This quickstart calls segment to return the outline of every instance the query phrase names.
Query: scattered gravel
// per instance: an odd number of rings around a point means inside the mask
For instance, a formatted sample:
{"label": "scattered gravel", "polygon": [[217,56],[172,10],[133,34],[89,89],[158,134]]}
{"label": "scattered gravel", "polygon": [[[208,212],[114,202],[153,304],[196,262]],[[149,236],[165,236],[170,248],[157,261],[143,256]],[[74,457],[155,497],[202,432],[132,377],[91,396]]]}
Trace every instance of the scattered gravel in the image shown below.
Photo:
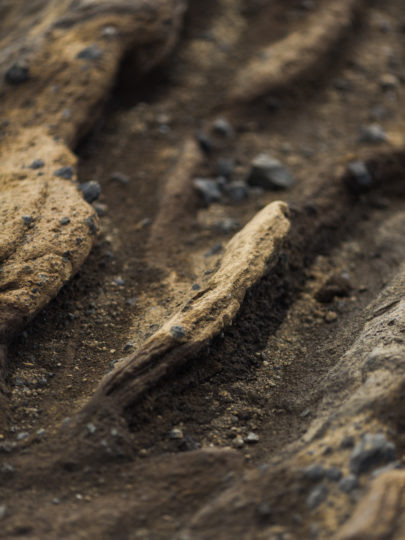
{"label": "scattered gravel", "polygon": [[238,435],[239,436],[235,437],[232,443],[232,446],[235,448],[242,448],[244,445],[244,441],[242,437]]}
{"label": "scattered gravel", "polygon": [[387,136],[385,132],[382,127],[378,124],[370,124],[372,125],[362,127],[360,133],[360,142],[378,144],[387,141]]}
{"label": "scattered gravel", "polygon": [[79,190],[81,190],[83,194],[83,196],[86,201],[86,202],[91,203],[99,198],[99,197],[101,193],[101,188],[99,183],[95,181],[88,181],[90,182],[86,182],[79,185]]}
{"label": "scattered gravel", "polygon": [[97,430],[96,426],[92,423],[88,423],[86,426],[87,431],[91,434],[94,434]]}
{"label": "scattered gravel", "polygon": [[93,61],[97,60],[101,58],[103,54],[99,47],[96,45],[92,45],[83,49],[77,54],[77,58],[79,59],[83,59]]}
{"label": "scattered gravel", "polygon": [[223,249],[223,247],[221,243],[217,243],[209,250],[204,254],[204,257],[208,258],[209,257],[216,255],[222,251]]}
{"label": "scattered gravel", "polygon": [[342,477],[342,471],[337,467],[332,467],[328,469],[327,468],[326,475],[327,479],[334,482],[339,481]]}
{"label": "scattered gravel", "polygon": [[358,484],[356,476],[352,475],[348,475],[340,480],[339,485],[339,489],[345,493],[349,493],[353,491],[353,490],[357,488]]}
{"label": "scattered gravel", "polygon": [[30,76],[29,71],[29,67],[22,63],[17,62],[8,69],[5,74],[5,79],[9,84],[18,85],[24,83],[29,80]]}
{"label": "scattered gravel", "polygon": [[106,204],[100,203],[94,203],[93,206],[98,216],[101,217],[105,216],[107,213],[108,208]]}
{"label": "scattered gravel", "polygon": [[366,165],[363,161],[355,161],[348,164],[347,169],[347,173],[344,178],[344,180],[349,190],[356,194],[364,193],[368,191],[372,188],[374,184],[374,180]]}
{"label": "scattered gravel", "polygon": [[33,222],[34,221],[32,216],[28,215],[21,216],[23,221],[26,226],[30,226]]}
{"label": "scattered gravel", "polygon": [[338,318],[337,313],[333,311],[328,311],[325,316],[324,318],[327,323],[331,323],[335,322]]}
{"label": "scattered gravel", "polygon": [[318,507],[321,503],[325,501],[328,495],[328,488],[324,485],[320,485],[313,488],[308,497],[306,503],[308,508],[312,510]]}
{"label": "scattered gravel", "polygon": [[172,336],[176,339],[183,339],[185,336],[185,330],[183,326],[179,325],[175,325],[171,327],[170,332]]}
{"label": "scattered gravel", "polygon": [[96,234],[97,230],[97,227],[95,222],[93,216],[91,216],[87,218],[83,221],[87,224],[89,232],[90,235],[95,234]]}
{"label": "scattered gravel", "polygon": [[129,176],[117,171],[117,172],[112,173],[110,177],[110,181],[115,182],[120,184],[125,185],[129,184],[130,180]]}
{"label": "scattered gravel", "polygon": [[182,430],[178,428],[174,428],[170,431],[169,435],[170,439],[176,440],[180,440],[184,438],[184,436]]}
{"label": "scattered gravel", "polygon": [[205,132],[201,131],[199,131],[196,135],[196,139],[201,149],[204,153],[209,154],[212,152],[214,146],[213,143],[209,137]]}
{"label": "scattered gravel", "polygon": [[34,170],[35,170],[39,169],[43,167],[44,167],[45,163],[42,159],[36,159],[27,167]]}
{"label": "scattered gravel", "polygon": [[245,438],[245,442],[249,444],[254,444],[258,443],[260,439],[258,435],[257,434],[253,432],[249,432]]}
{"label": "scattered gravel", "polygon": [[314,482],[320,481],[321,480],[325,477],[326,471],[323,465],[317,464],[313,464],[304,469],[304,477]]}
{"label": "scattered gravel", "polygon": [[350,459],[350,469],[353,474],[359,475],[368,471],[375,466],[384,463],[388,463],[395,460],[396,452],[396,448],[394,444],[386,439],[385,435],[381,433],[375,434],[366,433],[360,442],[356,445],[351,454]]}
{"label": "scattered gravel", "polygon": [[219,135],[229,138],[233,136],[234,132],[232,127],[228,121],[224,118],[220,117],[215,120],[212,127],[214,132],[218,134]]}
{"label": "scattered gravel", "polygon": [[70,180],[72,179],[74,175],[74,171],[73,167],[69,166],[64,166],[66,167],[62,167],[54,172],[54,176]]}
{"label": "scattered gravel", "polygon": [[196,190],[207,206],[214,202],[218,202],[222,199],[222,195],[219,182],[216,180],[204,178],[196,178],[192,181]]}
{"label": "scattered gravel", "polygon": [[289,189],[294,183],[294,178],[290,172],[281,162],[266,154],[262,153],[254,158],[249,175],[247,179],[247,183],[252,186],[261,187],[267,190]]}
{"label": "scattered gravel", "polygon": [[225,194],[231,202],[240,202],[248,198],[249,192],[245,182],[241,181],[237,182],[233,182],[225,186],[224,190]]}
{"label": "scattered gravel", "polygon": [[381,87],[383,91],[392,91],[398,88],[400,84],[399,80],[398,79],[395,75],[388,73],[383,75],[382,75],[379,82]]}
{"label": "scattered gravel", "polygon": [[228,179],[231,177],[234,167],[234,163],[232,159],[226,158],[219,158],[217,164],[217,168],[216,173],[217,171],[218,176]]}
{"label": "scattered gravel", "polygon": [[335,297],[348,297],[352,288],[350,281],[349,276],[345,274],[342,275],[335,275],[330,277],[320,288],[317,292],[315,296],[316,300],[323,303],[329,303],[333,301]]}

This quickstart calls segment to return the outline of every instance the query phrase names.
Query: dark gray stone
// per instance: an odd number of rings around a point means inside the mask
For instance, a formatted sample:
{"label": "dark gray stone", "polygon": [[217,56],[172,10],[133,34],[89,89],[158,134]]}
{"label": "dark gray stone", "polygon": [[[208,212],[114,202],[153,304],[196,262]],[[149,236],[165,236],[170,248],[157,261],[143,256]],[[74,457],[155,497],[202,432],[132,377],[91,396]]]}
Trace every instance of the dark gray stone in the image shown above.
{"label": "dark gray stone", "polygon": [[87,224],[89,231],[90,235],[92,235],[96,233],[97,231],[97,227],[95,222],[93,216],[91,216],[87,218],[83,221]]}
{"label": "dark gray stone", "polygon": [[95,181],[88,181],[90,182],[86,182],[79,185],[79,190],[81,190],[83,194],[83,196],[86,201],[86,202],[91,203],[96,200],[100,196],[101,192],[101,188],[99,183]]}
{"label": "dark gray stone", "polygon": [[260,154],[254,158],[249,175],[248,174],[247,183],[252,186],[261,187],[267,190],[278,190],[290,188],[294,183],[294,178],[288,169],[277,160],[266,154]]}
{"label": "dark gray stone", "polygon": [[17,85],[24,83],[29,80],[30,75],[29,74],[29,67],[24,64],[17,62],[10,67],[6,72],[5,76],[5,80],[10,84]]}
{"label": "dark gray stone", "polygon": [[41,159],[36,159],[27,167],[34,170],[41,168],[45,165],[44,161]]}
{"label": "dark gray stone", "polygon": [[328,495],[328,488],[324,485],[320,485],[313,488],[308,497],[306,503],[308,508],[312,510],[318,507],[321,503],[325,501]]}
{"label": "dark gray stone", "polygon": [[337,467],[332,467],[326,470],[326,478],[327,476],[328,480],[333,481],[335,482],[340,480],[342,478],[342,474],[341,470]]}
{"label": "dark gray stone", "polygon": [[77,58],[79,59],[83,59],[93,61],[97,60],[101,58],[103,53],[97,45],[92,45],[83,49],[77,54]]}
{"label": "dark gray stone", "polygon": [[241,182],[233,182],[229,184],[224,187],[224,191],[226,195],[231,202],[239,202],[244,200],[248,198],[249,192],[245,182],[239,181]]}
{"label": "dark gray stone", "polygon": [[222,199],[222,195],[219,182],[217,180],[202,178],[197,178],[192,181],[196,190],[205,203],[205,204],[209,205],[214,202],[218,202]]}
{"label": "dark gray stone", "polygon": [[113,172],[110,177],[110,181],[125,185],[129,184],[130,180],[130,178],[126,175],[120,172]]}
{"label": "dark gray stone", "polygon": [[214,223],[215,227],[219,229],[221,232],[226,233],[226,234],[239,229],[240,228],[240,224],[238,220],[233,218],[225,218],[222,220],[218,221]]}
{"label": "dark gray stone", "polygon": [[223,250],[223,247],[221,243],[217,243],[209,250],[203,255],[206,257],[210,257],[219,253]]}
{"label": "dark gray stone", "polygon": [[94,205],[93,206],[96,212],[99,217],[104,217],[106,214],[108,209],[107,205],[106,205],[102,203],[94,203]]}
{"label": "dark gray stone", "polygon": [[349,493],[353,491],[353,490],[357,488],[358,484],[356,476],[352,475],[348,475],[340,480],[339,485],[339,489],[345,493]]}
{"label": "dark gray stone", "polygon": [[183,339],[185,336],[185,330],[183,326],[179,325],[175,325],[171,327],[170,332],[172,336],[176,339]]}
{"label": "dark gray stone", "polygon": [[370,124],[372,125],[362,127],[360,133],[360,142],[378,144],[387,141],[387,136],[385,132],[382,127],[378,124]]}
{"label": "dark gray stone", "polygon": [[304,477],[314,482],[320,481],[321,480],[325,477],[326,471],[323,465],[317,464],[312,464],[307,467],[303,472],[304,472]]}
{"label": "dark gray stone", "polygon": [[340,446],[343,449],[353,448],[355,443],[354,437],[350,435],[346,435],[342,440]]}
{"label": "dark gray stone", "polygon": [[370,434],[366,433],[363,437],[361,441],[356,445],[351,454],[350,459],[350,470],[354,475],[359,475],[368,471],[375,466],[385,463],[388,463],[395,460],[396,450],[394,443],[387,440],[384,434],[380,433],[374,434]]}
{"label": "dark gray stone", "polygon": [[70,223],[70,219],[68,217],[65,217],[61,218],[60,222],[62,226],[64,226]]}
{"label": "dark gray stone", "polygon": [[213,131],[218,134],[225,137],[232,137],[234,133],[232,127],[228,121],[224,118],[218,118],[214,121],[213,126]]}
{"label": "dark gray stone", "polygon": [[204,153],[209,154],[212,152],[214,146],[211,140],[208,136],[207,134],[202,131],[199,131],[196,135],[197,142],[198,142],[201,149]]}
{"label": "dark gray stone", "polygon": [[64,166],[66,167],[62,167],[54,172],[54,176],[60,177],[66,179],[71,180],[74,174],[74,170],[73,167],[69,166]]}
{"label": "dark gray stone", "polygon": [[347,174],[345,175],[344,180],[349,190],[356,194],[364,193],[368,191],[372,188],[374,184],[374,180],[372,175],[363,161],[355,161],[348,164],[347,169]]}
{"label": "dark gray stone", "polygon": [[26,215],[22,216],[22,218],[23,221],[26,226],[30,226],[33,222],[34,221],[32,216]]}
{"label": "dark gray stone", "polygon": [[229,179],[231,176],[234,168],[234,164],[232,159],[226,158],[219,158],[218,162],[217,163],[217,175],[227,179]]}

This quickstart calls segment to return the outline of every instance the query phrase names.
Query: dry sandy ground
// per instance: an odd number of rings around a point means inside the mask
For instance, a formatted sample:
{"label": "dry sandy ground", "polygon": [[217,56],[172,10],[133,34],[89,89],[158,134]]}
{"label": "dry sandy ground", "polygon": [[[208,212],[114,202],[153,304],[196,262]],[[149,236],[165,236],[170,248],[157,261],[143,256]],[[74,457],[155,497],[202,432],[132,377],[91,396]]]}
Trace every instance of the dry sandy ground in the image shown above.
{"label": "dry sandy ground", "polygon": [[[0,538],[42,539],[311,539],[380,540],[405,538],[405,421],[405,217],[404,194],[405,160],[405,13],[403,1],[195,0],[0,0]],[[268,167],[252,165],[265,153]]]}

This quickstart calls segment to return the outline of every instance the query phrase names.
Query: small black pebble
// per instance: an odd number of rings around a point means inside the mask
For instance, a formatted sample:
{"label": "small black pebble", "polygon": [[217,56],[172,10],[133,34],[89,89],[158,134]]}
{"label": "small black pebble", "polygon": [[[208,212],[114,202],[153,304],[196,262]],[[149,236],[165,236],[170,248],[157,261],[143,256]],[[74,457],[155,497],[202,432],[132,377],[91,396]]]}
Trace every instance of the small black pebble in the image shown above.
{"label": "small black pebble", "polygon": [[196,138],[202,151],[206,153],[206,154],[210,154],[212,152],[213,148],[213,144],[211,140],[204,132],[201,131],[196,134]]}
{"label": "small black pebble", "polygon": [[28,226],[33,222],[33,217],[31,216],[25,215],[21,217],[25,225]]}
{"label": "small black pebble", "polygon": [[29,68],[24,65],[19,63],[15,63],[8,69],[5,75],[6,81],[10,84],[17,85],[21,84],[25,82],[29,79]]}
{"label": "small black pebble", "polygon": [[364,193],[368,191],[373,187],[374,183],[373,177],[368,169],[366,165],[363,161],[357,161],[349,163],[347,167],[347,173],[344,178],[344,181],[349,190],[353,193],[358,194]]}
{"label": "small black pebble", "polygon": [[183,326],[177,325],[175,325],[171,327],[170,332],[172,336],[176,339],[181,339],[185,337],[185,330]]}
{"label": "small black pebble", "polygon": [[68,166],[64,166],[66,167],[63,167],[54,172],[54,176],[70,180],[73,176],[74,175],[74,171],[73,167]]}
{"label": "small black pebble", "polygon": [[84,59],[94,61],[100,59],[102,56],[102,52],[97,45],[93,45],[87,47],[83,49],[77,54],[77,58],[80,59]]}
{"label": "small black pebble", "polygon": [[94,234],[97,232],[97,228],[94,220],[92,216],[90,216],[84,220],[87,225],[88,225],[89,231],[90,234]]}
{"label": "small black pebble", "polygon": [[99,183],[95,181],[88,181],[90,182],[86,182],[79,185],[79,190],[82,191],[85,201],[89,203],[90,204],[94,201],[98,199],[101,193],[101,188]]}
{"label": "small black pebble", "polygon": [[35,159],[28,167],[28,168],[36,170],[37,169],[42,168],[45,164],[43,160],[41,159]]}

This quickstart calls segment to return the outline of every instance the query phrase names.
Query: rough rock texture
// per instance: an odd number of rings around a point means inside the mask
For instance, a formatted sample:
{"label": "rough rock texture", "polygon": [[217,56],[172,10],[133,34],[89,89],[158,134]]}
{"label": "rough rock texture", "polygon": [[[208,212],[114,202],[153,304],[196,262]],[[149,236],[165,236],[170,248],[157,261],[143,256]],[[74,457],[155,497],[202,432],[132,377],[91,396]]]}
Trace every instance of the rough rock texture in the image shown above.
{"label": "rough rock texture", "polygon": [[[296,538],[395,539],[404,538],[404,329],[405,325],[404,92],[403,2],[244,0],[108,0],[20,0],[0,3],[0,255],[0,396],[0,537],[40,539],[75,538],[292,540]],[[255,156],[268,152],[295,178],[277,193],[246,182]],[[196,179],[210,179],[221,193],[205,205],[192,185]],[[359,137],[364,126],[380,126],[381,144]]]}
{"label": "rough rock texture", "polygon": [[336,540],[381,540],[384,538],[390,538],[397,539],[402,538],[405,530],[405,524],[403,519],[405,508],[405,474],[402,472],[395,472],[391,471],[384,474],[374,481],[368,493],[359,505],[353,516],[336,537]]}
{"label": "rough rock texture", "polygon": [[[239,233],[234,236],[227,246],[220,266],[205,288],[196,294],[146,342],[141,350],[130,357],[121,361],[115,368],[101,383],[95,395],[78,415],[78,425],[74,422],[68,426],[78,438],[82,439],[85,445],[90,444],[93,448],[93,442],[82,437],[89,422],[95,423],[100,433],[109,428],[109,424],[103,425],[107,416],[112,415],[111,421],[116,422],[116,415],[123,415],[126,409],[140,401],[146,392],[163,381],[186,362],[231,323],[239,310],[247,291],[264,275],[274,267],[280,256],[290,228],[287,205],[277,202],[266,207],[253,218]],[[69,429],[67,437],[71,437]],[[78,429],[82,432],[79,436]]]}
{"label": "rough rock texture", "polygon": [[[139,71],[148,70],[165,56],[174,44],[184,6],[181,0],[158,1],[43,1],[29,7],[23,1],[8,3],[1,8],[0,61],[0,118],[0,158],[2,165],[0,176],[0,259],[2,267],[0,278],[0,343],[7,343],[18,329],[39,311],[77,270],[89,253],[97,228],[97,214],[83,201],[75,183],[75,157],[70,151],[94,121],[94,115],[110,89],[124,53],[130,47],[136,50]],[[67,227],[61,226],[60,220],[66,216],[70,221]],[[23,20],[23,25],[15,25],[16,17]],[[44,166],[38,168],[38,160],[43,160]]]}
{"label": "rough rock texture", "polygon": [[362,2],[358,0],[342,0],[338,3],[331,1],[323,2],[320,10],[313,14],[305,29],[293,32],[283,39],[262,50],[235,78],[231,86],[229,95],[230,99],[237,101],[252,100],[261,96],[270,90],[284,87],[300,78],[313,77],[320,62],[320,49],[326,56],[333,50],[337,43],[341,42],[349,28],[353,24],[356,11]]}

